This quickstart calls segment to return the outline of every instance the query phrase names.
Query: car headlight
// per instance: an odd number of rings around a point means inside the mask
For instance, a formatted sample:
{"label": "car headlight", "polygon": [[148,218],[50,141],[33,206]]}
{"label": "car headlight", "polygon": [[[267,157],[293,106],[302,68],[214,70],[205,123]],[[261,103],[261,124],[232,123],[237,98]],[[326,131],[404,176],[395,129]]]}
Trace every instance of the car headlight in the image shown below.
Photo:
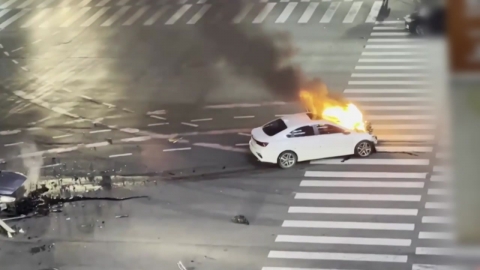
{"label": "car headlight", "polygon": [[16,199],[14,197],[4,196],[0,196],[0,203],[11,203],[15,202]]}
{"label": "car headlight", "polygon": [[409,23],[409,22],[413,21],[412,20],[410,15],[408,15],[404,17],[404,20]]}

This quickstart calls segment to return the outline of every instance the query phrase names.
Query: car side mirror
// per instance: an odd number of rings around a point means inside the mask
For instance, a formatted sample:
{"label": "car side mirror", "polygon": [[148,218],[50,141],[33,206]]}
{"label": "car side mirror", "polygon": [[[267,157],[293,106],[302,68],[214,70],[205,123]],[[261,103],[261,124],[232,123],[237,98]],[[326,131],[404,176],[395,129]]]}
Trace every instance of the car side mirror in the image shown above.
{"label": "car side mirror", "polygon": [[291,134],[287,134],[287,138],[292,138],[293,136]]}
{"label": "car side mirror", "polygon": [[348,135],[352,132],[348,131],[343,131],[342,133],[345,135]]}

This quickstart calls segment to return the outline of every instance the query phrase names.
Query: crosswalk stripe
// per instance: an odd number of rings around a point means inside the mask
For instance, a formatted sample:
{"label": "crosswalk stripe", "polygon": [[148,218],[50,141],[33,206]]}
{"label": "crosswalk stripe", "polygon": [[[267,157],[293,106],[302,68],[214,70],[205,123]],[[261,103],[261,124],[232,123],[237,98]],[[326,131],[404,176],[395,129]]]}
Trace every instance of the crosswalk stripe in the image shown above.
{"label": "crosswalk stripe", "polygon": [[29,6],[31,4],[37,0],[27,0],[25,1],[20,5],[16,7],[18,8],[25,8]]}
{"label": "crosswalk stripe", "polygon": [[429,67],[425,66],[356,66],[355,69],[358,70],[417,70],[426,69]]}
{"label": "crosswalk stripe", "polygon": [[430,98],[422,96],[414,97],[355,97],[350,97],[350,96],[347,98],[353,101],[364,102],[413,102],[428,101],[431,99]]}
{"label": "crosswalk stripe", "polygon": [[288,213],[295,213],[318,214],[334,214],[357,215],[371,215],[404,216],[418,216],[418,209],[408,209],[386,208],[355,208],[317,207],[301,207],[293,206],[288,208]]}
{"label": "crosswalk stripe", "polygon": [[332,2],[329,7],[323,16],[320,21],[320,23],[329,23],[333,17],[339,6],[340,6],[341,2]]}
{"label": "crosswalk stripe", "polygon": [[400,45],[393,45],[387,44],[389,45],[366,45],[365,48],[368,49],[416,49],[425,48],[426,46],[427,45],[420,44],[410,45],[412,44]]}
{"label": "crosswalk stripe", "polygon": [[464,268],[460,266],[439,265],[435,265],[419,264],[413,264],[412,266],[412,270],[466,270],[469,268]]}
{"label": "crosswalk stripe", "polygon": [[7,20],[0,24],[0,29],[3,29],[17,20],[22,17],[29,12],[30,12],[30,9],[22,9],[22,10],[11,17],[7,19]]}
{"label": "crosswalk stripe", "polygon": [[285,220],[282,225],[282,227],[301,228],[321,228],[344,229],[348,229],[371,230],[381,230],[404,231],[413,231],[415,227],[415,224],[401,223],[388,223],[366,222],[348,222],[326,221],[315,221],[293,220]]}
{"label": "crosswalk stripe", "polygon": [[377,254],[366,254],[344,253],[337,253],[315,252],[308,252],[286,251],[277,251],[271,250],[268,255],[268,258],[289,259],[319,260],[340,261],[365,261],[382,262],[403,263],[407,262],[408,256],[399,255]]}
{"label": "crosswalk stripe", "polygon": [[386,59],[366,58],[368,59],[363,58],[358,60],[360,61],[358,62],[365,63],[422,63],[427,62],[427,59],[403,59]]}
{"label": "crosswalk stripe", "polygon": [[422,217],[422,223],[426,223],[443,224],[451,224],[452,222],[452,220],[450,218],[438,216],[426,216]]}
{"label": "crosswalk stripe", "polygon": [[71,2],[74,0],[63,0],[63,2],[62,0],[58,6],[59,7],[68,7],[70,3]]}
{"label": "crosswalk stripe", "polygon": [[404,42],[421,43],[425,43],[425,41],[421,39],[409,38],[371,38],[366,41],[369,42],[376,43],[376,42],[380,43],[383,42],[391,43]]}
{"label": "crosswalk stripe", "polygon": [[377,17],[379,13],[382,6],[382,1],[375,1],[373,4],[369,14],[365,22],[368,23],[375,23]]}
{"label": "crosswalk stripe", "polygon": [[401,135],[395,134],[392,134],[388,135],[378,135],[378,140],[383,142],[388,141],[403,141],[407,142],[407,141],[411,142],[422,141],[433,141],[435,137],[433,136],[435,135],[420,135],[414,134],[416,135],[410,134]]}
{"label": "crosswalk stripe", "polygon": [[61,27],[68,27],[72,24],[87,12],[92,8],[90,7],[84,7],[79,11],[81,12],[76,13],[65,22],[64,23],[59,26]]}
{"label": "crosswalk stripe", "polygon": [[419,232],[419,234],[418,238],[421,239],[434,239],[449,240],[453,239],[453,235],[449,233],[439,232]]}
{"label": "crosswalk stripe", "polygon": [[400,182],[370,181],[342,181],[334,180],[336,181],[322,180],[302,180],[300,184],[301,187],[346,187],[369,188],[423,188],[425,184],[422,182]]}
{"label": "crosswalk stripe", "polygon": [[335,200],[358,201],[421,201],[421,195],[403,195],[381,194],[359,194],[337,193],[296,193],[295,199],[320,200]]}
{"label": "crosswalk stripe", "polygon": [[381,94],[379,93],[388,94],[398,94],[403,93],[401,94],[414,93],[425,93],[429,90],[421,89],[346,89],[345,88],[344,93],[356,93],[361,94],[359,93],[366,94]]}
{"label": "crosswalk stripe", "polygon": [[111,16],[104,22],[99,26],[104,27],[110,26],[114,23],[122,16],[132,7],[130,6],[123,6],[116,12]]}
{"label": "crosswalk stripe", "polygon": [[188,22],[187,20],[187,24],[194,24],[198,22],[205,14],[211,7],[211,6],[212,5],[208,4],[203,6],[202,7],[197,13],[196,12],[193,16]]}
{"label": "crosswalk stripe", "polygon": [[399,239],[377,238],[372,238],[350,237],[338,237],[316,236],[290,235],[278,235],[275,240],[275,242],[301,243],[331,244],[361,245],[389,246],[411,246],[411,239]]}
{"label": "crosswalk stripe", "polygon": [[251,3],[247,3],[237,15],[232,19],[232,23],[238,24],[239,23],[244,19],[253,8],[255,6]]}
{"label": "crosswalk stripe", "polygon": [[375,115],[368,115],[368,119],[373,121],[374,120],[428,120],[435,119],[435,116],[433,115],[399,115],[395,114],[389,115],[379,115],[373,114]]}
{"label": "crosswalk stripe", "polygon": [[428,189],[428,195],[448,195],[449,193],[449,191],[445,189]]}
{"label": "crosswalk stripe", "polygon": [[388,24],[386,25],[395,24],[403,24],[406,22],[402,21],[378,21],[374,23],[377,25],[381,25]]}
{"label": "crosswalk stripe", "polygon": [[298,22],[299,23],[308,23],[311,18],[313,15],[319,4],[320,3],[310,3],[300,18]]}
{"label": "crosswalk stripe", "polygon": [[10,12],[11,9],[3,9],[5,10],[0,10],[0,18],[1,18],[6,15],[9,11]]}
{"label": "crosswalk stripe", "polygon": [[4,3],[0,6],[0,9],[5,9],[9,7],[9,6],[13,4],[18,0],[10,0]]}
{"label": "crosswalk stripe", "polygon": [[305,177],[325,177],[348,178],[373,178],[396,179],[425,179],[427,174],[428,173],[416,173],[394,172],[362,172],[350,171],[346,172],[340,171],[305,171]]}
{"label": "crosswalk stripe", "polygon": [[96,6],[104,6],[111,0],[103,0],[99,2]]}
{"label": "crosswalk stripe", "polygon": [[387,124],[383,125],[379,124],[375,124],[375,130],[433,130],[437,127],[436,126],[432,124],[403,124],[405,125],[399,124],[398,125],[392,124]]}
{"label": "crosswalk stripe", "polygon": [[[362,109],[366,111],[382,111],[386,110],[395,111],[409,111],[413,110],[428,111],[432,111],[434,108],[430,106],[362,106]],[[376,92],[371,92],[374,93]]]}
{"label": "crosswalk stripe", "polygon": [[173,24],[181,18],[192,6],[191,4],[186,4],[188,5],[184,5],[179,9],[169,18],[165,24],[167,25],[171,25]]}
{"label": "crosswalk stripe", "polygon": [[451,169],[441,166],[434,166],[433,171],[436,172],[449,172],[450,170]]}
{"label": "crosswalk stripe", "polygon": [[354,20],[362,6],[363,2],[359,1],[357,1],[353,3],[351,7],[343,21],[343,23],[353,23]]}
{"label": "crosswalk stripe", "polygon": [[424,153],[431,152],[433,151],[433,147],[423,146],[377,146],[376,149],[380,152],[415,152],[420,152]]}
{"label": "crosswalk stripe", "polygon": [[[44,8],[48,6],[48,5],[54,1],[55,0],[43,0],[43,2],[36,7],[39,8]],[[16,8],[21,8],[19,7],[18,7]]]}
{"label": "crosswalk stripe", "polygon": [[357,78],[390,78],[388,77],[397,78],[410,78],[427,77],[427,74],[407,73],[353,73],[350,77]]}
{"label": "crosswalk stripe", "polygon": [[132,15],[128,20],[123,23],[124,26],[129,26],[135,23],[144,13],[150,9],[150,6],[143,6]]}
{"label": "crosswalk stripe", "polygon": [[370,36],[407,36],[411,34],[407,32],[374,32],[370,34],[372,35]]}
{"label": "crosswalk stripe", "polygon": [[453,256],[467,258],[478,259],[480,256],[480,249],[476,248],[461,248],[457,247],[453,248],[445,248],[425,247],[417,247],[415,253],[415,254],[420,255],[428,255],[449,256]]}
{"label": "crosswalk stripe", "polygon": [[[362,56],[399,56],[418,55],[422,55],[426,53],[419,51],[421,52],[403,51],[399,51],[397,52],[362,52]],[[371,45],[374,46],[378,46],[376,45]]]}
{"label": "crosswalk stripe", "polygon": [[311,161],[310,164],[330,164],[353,165],[429,165],[429,159],[357,159],[349,159],[345,160],[344,158],[335,158],[333,159],[328,159]]}
{"label": "crosswalk stripe", "polygon": [[44,17],[53,9],[51,8],[46,8],[41,10],[29,20],[24,24],[20,27],[23,28],[29,27],[31,26]]}
{"label": "crosswalk stripe", "polygon": [[168,6],[164,6],[159,10],[154,13],[150,18],[145,21],[143,25],[148,26],[152,25],[166,12],[169,8]]}
{"label": "crosswalk stripe", "polygon": [[87,5],[92,1],[90,0],[81,0],[83,1],[79,3],[78,7],[83,7]]}
{"label": "crosswalk stripe", "polygon": [[282,23],[286,22],[286,21],[292,13],[297,5],[299,4],[297,3],[289,3],[282,12],[276,20],[275,23]]}
{"label": "crosswalk stripe", "polygon": [[421,81],[350,81],[349,80],[348,85],[426,85],[430,84],[429,82]]}
{"label": "crosswalk stripe", "polygon": [[102,7],[93,15],[80,25],[82,27],[87,27],[91,25],[92,24],[104,14],[111,8],[109,7]]}
{"label": "crosswalk stripe", "polygon": [[450,204],[446,203],[434,202],[428,202],[425,204],[425,208],[428,209],[450,209]]}
{"label": "crosswalk stripe", "polygon": [[255,18],[252,23],[257,24],[261,23],[265,20],[268,15],[273,9],[276,5],[278,3],[267,3],[265,6]]}
{"label": "crosswalk stripe", "polygon": [[374,29],[372,30],[402,30],[405,28],[401,27],[387,26],[376,26],[372,28]]}

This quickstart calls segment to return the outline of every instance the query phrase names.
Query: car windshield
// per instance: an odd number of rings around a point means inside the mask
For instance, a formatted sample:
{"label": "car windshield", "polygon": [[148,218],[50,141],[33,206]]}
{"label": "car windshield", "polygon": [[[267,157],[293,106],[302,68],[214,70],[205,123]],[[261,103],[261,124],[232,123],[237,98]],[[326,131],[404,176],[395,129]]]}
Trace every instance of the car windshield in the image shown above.
{"label": "car windshield", "polygon": [[281,132],[286,129],[287,129],[287,127],[285,123],[282,119],[277,119],[263,126],[263,128],[262,128],[265,134],[266,134],[269,136],[273,136]]}

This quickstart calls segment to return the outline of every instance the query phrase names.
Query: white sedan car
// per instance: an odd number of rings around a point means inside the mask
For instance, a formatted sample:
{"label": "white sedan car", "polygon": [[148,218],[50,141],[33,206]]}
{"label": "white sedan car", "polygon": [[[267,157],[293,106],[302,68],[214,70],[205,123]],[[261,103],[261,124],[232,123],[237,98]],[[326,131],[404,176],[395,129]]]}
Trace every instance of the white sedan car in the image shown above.
{"label": "white sedan car", "polygon": [[311,113],[300,113],[285,116],[252,130],[249,144],[251,152],[262,162],[269,163],[275,163],[284,169],[293,167],[297,162],[334,157],[352,155],[357,155],[361,157],[366,157],[375,151],[375,147],[377,143],[377,137],[368,132],[348,130],[330,121],[322,120],[316,120]]}

